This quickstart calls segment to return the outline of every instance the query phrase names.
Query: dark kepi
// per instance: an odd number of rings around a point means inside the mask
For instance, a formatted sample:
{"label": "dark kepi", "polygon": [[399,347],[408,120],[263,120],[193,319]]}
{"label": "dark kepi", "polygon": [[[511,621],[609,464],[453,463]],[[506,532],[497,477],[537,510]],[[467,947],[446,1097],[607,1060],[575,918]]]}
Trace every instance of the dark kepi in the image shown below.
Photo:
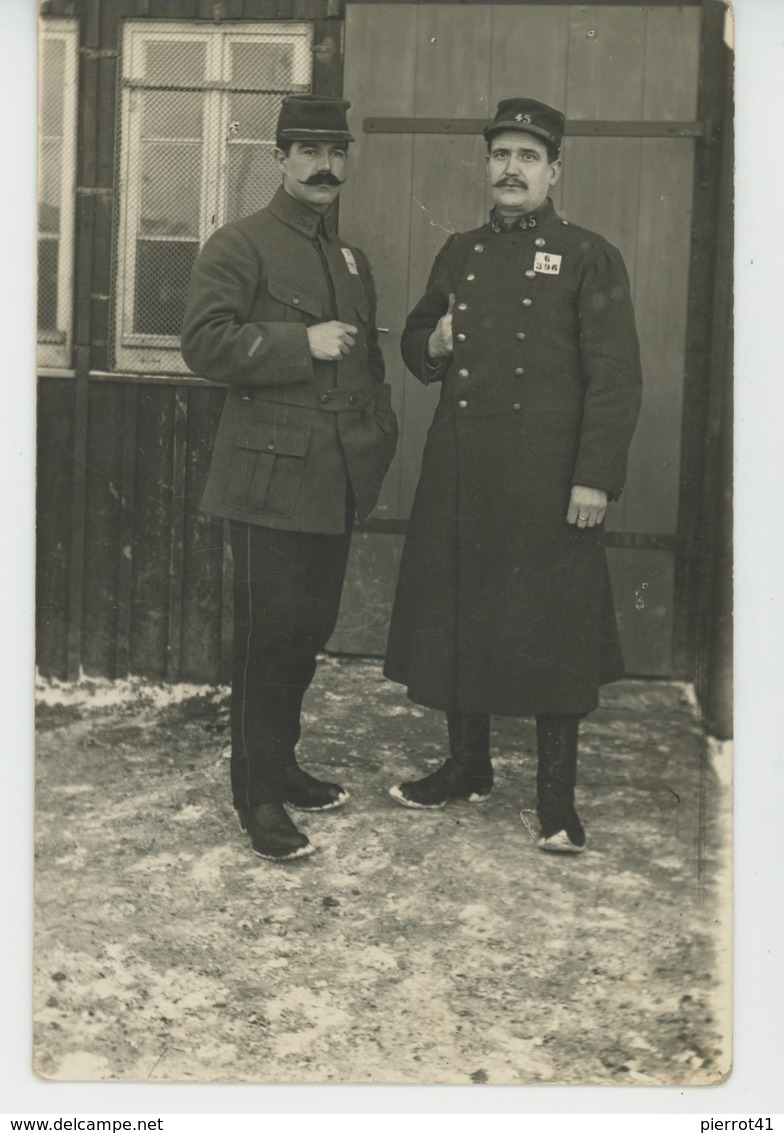
{"label": "dark kepi", "polygon": [[304,141],[311,140],[352,142],[355,140],[348,129],[346,113],[351,104],[348,100],[310,95],[293,95],[283,98],[276,131],[277,136],[288,141]]}
{"label": "dark kepi", "polygon": [[488,143],[497,133],[508,130],[518,130],[538,136],[555,148],[556,152],[560,151],[565,125],[565,118],[563,113],[539,101],[527,98],[511,98],[499,102],[494,120],[482,131]]}

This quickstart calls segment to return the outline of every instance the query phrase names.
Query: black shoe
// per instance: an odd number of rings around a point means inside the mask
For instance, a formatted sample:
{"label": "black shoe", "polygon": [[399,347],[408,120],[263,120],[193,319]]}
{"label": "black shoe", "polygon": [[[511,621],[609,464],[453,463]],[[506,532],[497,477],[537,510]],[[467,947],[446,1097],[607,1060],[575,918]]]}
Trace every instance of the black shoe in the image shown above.
{"label": "black shoe", "polygon": [[392,798],[401,805],[415,809],[441,809],[450,800],[463,799],[473,803],[485,802],[492,790],[493,780],[492,767],[482,772],[469,772],[450,757],[433,773],[419,780],[407,782],[390,788],[389,793]]}
{"label": "black shoe", "polygon": [[303,811],[323,811],[337,808],[345,804],[350,796],[341,785],[320,780],[306,772],[295,763],[286,767],[285,776],[285,802],[295,809]]}
{"label": "black shoe", "polygon": [[580,853],[585,850],[587,843],[587,838],[581,822],[573,805],[566,804],[561,809],[561,813],[548,815],[546,822],[543,818],[540,837],[537,844],[541,850],[559,853]]}
{"label": "black shoe", "polygon": [[247,809],[238,809],[238,817],[242,831],[249,834],[254,852],[258,856],[268,860],[282,862],[293,860],[307,856],[315,849],[304,834],[297,829],[280,802],[269,802]]}

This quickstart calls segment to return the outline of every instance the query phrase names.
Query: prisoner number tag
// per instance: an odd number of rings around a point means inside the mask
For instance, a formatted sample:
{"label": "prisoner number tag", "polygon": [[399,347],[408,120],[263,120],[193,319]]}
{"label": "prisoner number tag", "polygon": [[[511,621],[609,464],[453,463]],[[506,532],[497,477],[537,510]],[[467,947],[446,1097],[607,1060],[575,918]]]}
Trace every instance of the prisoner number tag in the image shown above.
{"label": "prisoner number tag", "polygon": [[562,256],[559,254],[553,254],[541,252],[535,253],[534,270],[536,272],[546,274],[559,274],[561,265]]}
{"label": "prisoner number tag", "polygon": [[348,248],[342,246],[341,250],[349,271],[353,275],[357,275],[359,274],[356,262],[352,251]]}

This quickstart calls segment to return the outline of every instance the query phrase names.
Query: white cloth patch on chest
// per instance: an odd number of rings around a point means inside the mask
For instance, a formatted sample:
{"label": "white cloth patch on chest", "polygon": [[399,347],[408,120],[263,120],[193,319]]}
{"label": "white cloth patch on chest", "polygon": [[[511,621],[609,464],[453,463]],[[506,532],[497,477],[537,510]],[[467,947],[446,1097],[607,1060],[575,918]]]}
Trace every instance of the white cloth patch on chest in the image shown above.
{"label": "white cloth patch on chest", "polygon": [[539,273],[550,274],[559,274],[561,265],[562,256],[559,254],[554,254],[542,252],[535,253],[534,267],[534,271]]}
{"label": "white cloth patch on chest", "polygon": [[357,264],[352,251],[348,248],[342,246],[341,251],[346,262],[349,272],[354,275],[359,275]]}

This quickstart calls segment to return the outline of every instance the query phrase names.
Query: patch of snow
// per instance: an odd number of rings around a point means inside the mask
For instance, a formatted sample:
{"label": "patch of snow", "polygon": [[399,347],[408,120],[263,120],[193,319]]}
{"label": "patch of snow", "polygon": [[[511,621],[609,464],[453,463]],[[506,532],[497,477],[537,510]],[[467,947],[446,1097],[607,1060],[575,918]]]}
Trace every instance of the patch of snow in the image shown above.
{"label": "patch of snow", "polygon": [[720,740],[708,736],[708,753],[711,766],[717,778],[722,786],[727,787],[731,786],[733,778],[733,769],[734,749],[733,740]]}
{"label": "patch of snow", "polygon": [[105,678],[89,677],[80,671],[79,680],[72,682],[66,682],[53,678],[36,677],[35,692],[36,702],[43,705],[103,708],[112,708],[132,704],[144,704],[154,708],[161,708],[175,705],[194,698],[205,697],[218,704],[229,696],[228,686],[199,685],[187,683],[171,684],[160,684],[141,678],[132,677],[114,681]]}
{"label": "patch of snow", "polygon": [[106,1057],[82,1050],[70,1052],[65,1056],[51,1076],[53,1080],[70,1081],[90,1081],[103,1080],[113,1077],[110,1065]]}

